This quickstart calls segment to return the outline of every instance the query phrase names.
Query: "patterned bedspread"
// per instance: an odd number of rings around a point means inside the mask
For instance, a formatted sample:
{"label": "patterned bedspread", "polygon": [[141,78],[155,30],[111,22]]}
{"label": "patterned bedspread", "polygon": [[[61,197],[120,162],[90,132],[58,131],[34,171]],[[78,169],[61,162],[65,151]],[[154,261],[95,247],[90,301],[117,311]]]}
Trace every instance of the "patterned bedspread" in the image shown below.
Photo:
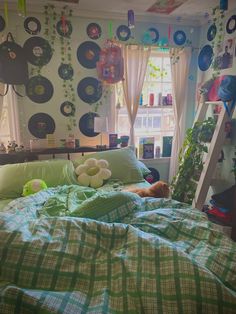
{"label": "patterned bedspread", "polygon": [[[125,194],[123,204],[118,202],[114,192],[114,202],[112,207],[112,198],[108,196],[109,211],[104,210],[95,216],[97,220],[86,218],[86,210],[72,209],[80,212],[80,217],[75,217],[62,204],[64,199],[68,207],[72,202],[66,197],[66,187],[48,189],[31,196],[12,201],[0,216],[0,314],[12,313],[21,314],[36,313],[40,314],[53,313],[161,313],[165,314],[236,313],[236,244],[214,228],[205,215],[181,203],[172,200],[148,198],[142,199],[129,193]],[[52,215],[48,209],[59,195],[63,212]],[[96,196],[93,192],[93,203],[89,203],[89,210],[94,210]],[[104,195],[99,194],[98,209],[102,206]],[[73,205],[76,198],[73,193]]]}

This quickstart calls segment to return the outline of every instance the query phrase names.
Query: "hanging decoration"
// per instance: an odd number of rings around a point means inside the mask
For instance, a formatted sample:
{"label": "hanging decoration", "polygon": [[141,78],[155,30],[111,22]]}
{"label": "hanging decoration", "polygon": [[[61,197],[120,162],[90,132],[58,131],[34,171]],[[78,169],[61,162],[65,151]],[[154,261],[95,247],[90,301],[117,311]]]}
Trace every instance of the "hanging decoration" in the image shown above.
{"label": "hanging decoration", "polygon": [[0,32],[1,32],[5,29],[6,23],[3,17],[1,15],[0,18]]}
{"label": "hanging decoration", "polygon": [[108,34],[110,39],[114,38],[113,37],[113,23],[110,21],[109,20],[108,27]]}
{"label": "hanging decoration", "polygon": [[101,51],[100,53],[99,60],[96,65],[98,77],[100,80],[108,84],[113,84],[123,80],[124,70],[124,64],[121,49],[119,46],[108,40],[105,46]]}
{"label": "hanging decoration", "polygon": [[128,10],[128,27],[131,29],[135,27],[135,23],[134,12],[133,10]]}
{"label": "hanging decoration", "polygon": [[18,14],[21,16],[25,17],[26,15],[26,0],[18,0]]}
{"label": "hanging decoration", "polygon": [[226,11],[227,9],[228,11],[228,0],[220,0],[220,10]]}
{"label": "hanging decoration", "polygon": [[4,3],[4,13],[6,24],[7,26],[8,24],[8,20],[9,22],[8,15],[8,2],[5,0]]}

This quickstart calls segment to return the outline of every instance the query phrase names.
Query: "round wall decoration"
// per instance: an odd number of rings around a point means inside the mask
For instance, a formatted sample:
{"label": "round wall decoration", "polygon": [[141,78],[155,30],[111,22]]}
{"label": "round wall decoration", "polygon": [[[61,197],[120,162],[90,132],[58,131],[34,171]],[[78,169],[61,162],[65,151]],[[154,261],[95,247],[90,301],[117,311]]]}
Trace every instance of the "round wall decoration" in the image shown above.
{"label": "round wall decoration", "polygon": [[157,43],[159,39],[159,33],[157,29],[156,28],[152,28],[152,27],[148,29],[149,34],[150,32],[150,38],[151,36],[152,43]]}
{"label": "round wall decoration", "polygon": [[99,25],[96,23],[90,23],[87,27],[87,33],[88,37],[94,40],[98,39],[99,38],[100,38],[102,32],[101,29],[100,25]]}
{"label": "round wall decoration", "polygon": [[35,36],[36,37],[31,37],[25,41],[24,46],[23,46],[26,56],[27,60],[32,64],[38,66],[43,66],[47,64],[48,64],[51,59],[53,52],[52,54],[52,49],[48,41],[45,39],[41,37]]}
{"label": "round wall decoration", "polygon": [[34,102],[39,103],[44,103],[50,100],[53,94],[54,89],[52,83],[46,78],[40,75],[38,75],[30,78],[26,86],[26,93],[29,98]]}
{"label": "round wall decoration", "polygon": [[98,114],[93,112],[90,112],[85,114],[80,118],[79,123],[79,128],[82,134],[89,137],[94,137],[100,134],[96,132],[94,132],[94,118],[99,116]]}
{"label": "round wall decoration", "polygon": [[77,87],[77,91],[78,95],[81,99],[83,101],[90,104],[97,102],[101,97],[102,95],[102,83],[95,78],[91,77],[86,77],[80,81]]}
{"label": "round wall decoration", "polygon": [[5,28],[6,24],[4,19],[1,15],[0,18],[0,32],[2,32]]}
{"label": "round wall decoration", "polygon": [[209,28],[207,33],[207,37],[208,41],[212,41],[215,37],[217,32],[217,29],[215,24],[212,24]]}
{"label": "round wall decoration", "polygon": [[31,134],[37,138],[44,139],[42,138],[46,138],[46,135],[54,133],[55,129],[55,123],[53,118],[49,115],[45,113],[39,113],[32,115],[28,122],[28,128]]}
{"label": "round wall decoration", "polygon": [[40,33],[41,29],[41,24],[39,20],[37,18],[33,17],[27,17],[24,22],[24,27],[25,31],[31,35],[38,35],[36,34]]}
{"label": "round wall decoration", "polygon": [[72,116],[74,116],[75,112],[75,105],[72,103],[68,101],[66,101],[62,103],[60,107],[60,110],[63,115],[67,117]]}
{"label": "round wall decoration", "polygon": [[232,34],[236,29],[236,15],[232,15],[227,22],[226,26],[226,30],[228,34]]}
{"label": "round wall decoration", "polygon": [[63,63],[59,66],[58,71],[58,73],[60,77],[64,80],[68,80],[72,78],[74,73],[74,71],[71,65],[69,64],[63,64]]}
{"label": "round wall decoration", "polygon": [[144,179],[150,183],[151,183],[151,184],[156,182],[160,180],[160,173],[156,169],[152,167],[148,167],[148,169],[152,172],[144,176]]}
{"label": "round wall decoration", "polygon": [[130,38],[131,34],[130,28],[128,26],[124,25],[120,25],[117,29],[116,32],[117,38],[121,41],[126,41]]}
{"label": "round wall decoration", "polygon": [[96,64],[99,60],[100,48],[97,44],[91,41],[87,41],[85,42],[84,42],[78,47],[77,52],[77,58],[80,64],[86,68],[93,69],[91,68],[96,68]]}
{"label": "round wall decoration", "polygon": [[63,27],[63,24],[61,20],[59,21],[58,21],[56,25],[56,29],[59,35],[63,37],[70,37],[71,33],[72,35],[72,30],[73,30],[71,22],[69,20],[65,20],[64,23],[65,23],[65,27]]}
{"label": "round wall decoration", "polygon": [[213,50],[211,46],[209,45],[205,45],[201,50],[198,57],[198,65],[200,70],[202,71],[206,71],[210,66],[212,62],[213,58]]}
{"label": "round wall decoration", "polygon": [[175,32],[173,36],[174,43],[177,45],[183,45],[185,43],[186,39],[186,35],[184,31],[179,30]]}

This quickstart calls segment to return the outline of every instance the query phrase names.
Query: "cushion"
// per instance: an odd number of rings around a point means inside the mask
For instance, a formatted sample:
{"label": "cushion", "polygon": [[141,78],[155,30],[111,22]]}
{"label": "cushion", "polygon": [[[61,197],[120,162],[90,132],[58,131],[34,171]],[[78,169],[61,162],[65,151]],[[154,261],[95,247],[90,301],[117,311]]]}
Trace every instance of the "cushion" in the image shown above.
{"label": "cushion", "polygon": [[140,168],[140,164],[137,159],[133,151],[129,146],[124,148],[99,152],[94,153],[85,155],[78,158],[73,161],[76,167],[81,164],[87,159],[90,158],[103,159],[107,160],[109,164],[109,168],[112,174],[110,179],[117,179],[123,181],[123,183],[129,183],[140,182],[144,180],[142,172]]}
{"label": "cushion", "polygon": [[60,185],[75,184],[77,183],[73,163],[69,160],[61,160],[47,160],[30,162],[24,163],[12,164],[8,164],[0,167],[0,198],[13,198],[20,197],[23,191],[23,187],[25,183],[32,179],[41,179],[45,181],[48,187],[52,187]]}
{"label": "cushion", "polygon": [[151,173],[151,171],[142,161],[138,160],[138,164],[143,176],[145,176]]}

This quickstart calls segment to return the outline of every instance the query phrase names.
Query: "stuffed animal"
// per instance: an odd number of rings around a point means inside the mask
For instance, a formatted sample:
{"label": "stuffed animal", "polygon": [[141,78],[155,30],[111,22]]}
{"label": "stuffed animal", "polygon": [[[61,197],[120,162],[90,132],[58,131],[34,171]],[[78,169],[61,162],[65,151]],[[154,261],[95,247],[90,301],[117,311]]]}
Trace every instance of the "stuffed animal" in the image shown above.
{"label": "stuffed animal", "polygon": [[39,191],[47,188],[47,186],[45,182],[43,180],[39,179],[33,179],[29,181],[24,185],[23,190],[22,196],[27,196],[35,193]]}
{"label": "stuffed animal", "polygon": [[170,191],[169,187],[168,187],[167,183],[166,183],[162,181],[159,181],[147,188],[128,189],[127,191],[132,192],[137,194],[141,197],[147,197],[164,198],[168,198]]}
{"label": "stuffed animal", "polygon": [[77,179],[80,185],[85,186],[89,186],[93,188],[98,188],[102,186],[103,184],[103,180],[106,180],[111,177],[111,171],[108,169],[109,165],[107,161],[102,159],[98,160],[94,158],[90,158],[83,162],[85,163],[80,165],[75,169],[75,173],[76,173],[78,177]]}

